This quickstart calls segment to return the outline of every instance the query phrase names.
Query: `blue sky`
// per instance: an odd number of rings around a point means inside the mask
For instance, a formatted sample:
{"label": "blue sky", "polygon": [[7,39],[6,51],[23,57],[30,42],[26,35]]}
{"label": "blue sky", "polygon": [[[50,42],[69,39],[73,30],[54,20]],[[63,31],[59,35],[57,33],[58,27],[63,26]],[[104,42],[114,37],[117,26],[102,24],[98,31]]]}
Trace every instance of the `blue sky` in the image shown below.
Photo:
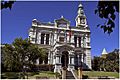
{"label": "blue sky", "polygon": [[42,22],[54,22],[54,19],[57,19],[61,17],[62,14],[66,19],[67,19],[70,21],[72,26],[75,26],[75,19],[77,15],[77,11],[79,3],[83,3],[82,4],[84,8],[84,11],[86,15],[89,27],[90,27],[91,33],[91,47],[92,47],[91,51],[91,55],[93,56],[97,56],[101,55],[103,48],[106,48],[107,52],[110,52],[114,50],[114,49],[119,47],[118,44],[118,35],[119,31],[118,26],[119,28],[118,21],[118,14],[117,14],[115,22],[115,26],[116,25],[113,33],[109,36],[109,35],[104,33],[102,29],[96,27],[96,25],[100,23],[104,23],[104,20],[101,19],[96,15],[94,13],[95,8],[96,10],[97,2],[93,1],[82,1],[84,2],[73,1],[75,2],[71,1],[52,2],[46,1],[47,2],[38,1],[32,2],[34,1],[29,2],[27,1],[21,2],[23,1],[18,1],[20,2],[15,2],[13,6],[12,10],[6,9],[4,9],[3,8],[1,17],[2,15],[1,35],[1,42],[4,43],[12,43],[15,38],[20,37],[24,38],[24,39],[28,37],[28,31],[31,26],[32,20],[32,19],[36,18],[38,20]]}

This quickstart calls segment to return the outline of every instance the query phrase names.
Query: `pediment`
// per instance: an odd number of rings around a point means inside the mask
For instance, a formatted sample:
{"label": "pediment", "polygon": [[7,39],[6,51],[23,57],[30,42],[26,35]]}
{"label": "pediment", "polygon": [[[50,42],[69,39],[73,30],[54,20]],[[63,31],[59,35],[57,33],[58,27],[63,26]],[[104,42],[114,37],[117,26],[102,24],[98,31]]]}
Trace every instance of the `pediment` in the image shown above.
{"label": "pediment", "polygon": [[62,45],[55,48],[58,48],[56,49],[63,50],[73,50],[75,48],[69,45]]}
{"label": "pediment", "polygon": [[69,21],[68,20],[64,18],[61,18],[54,21],[57,23],[63,23],[61,24],[69,23]]}

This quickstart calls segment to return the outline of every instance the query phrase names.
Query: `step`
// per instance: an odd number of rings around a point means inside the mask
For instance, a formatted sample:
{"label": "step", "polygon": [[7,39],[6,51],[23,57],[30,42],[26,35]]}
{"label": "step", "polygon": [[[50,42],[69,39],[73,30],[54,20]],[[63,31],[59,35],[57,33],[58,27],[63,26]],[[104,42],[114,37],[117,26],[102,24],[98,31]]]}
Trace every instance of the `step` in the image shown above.
{"label": "step", "polygon": [[71,71],[67,71],[66,75],[66,79],[75,79]]}

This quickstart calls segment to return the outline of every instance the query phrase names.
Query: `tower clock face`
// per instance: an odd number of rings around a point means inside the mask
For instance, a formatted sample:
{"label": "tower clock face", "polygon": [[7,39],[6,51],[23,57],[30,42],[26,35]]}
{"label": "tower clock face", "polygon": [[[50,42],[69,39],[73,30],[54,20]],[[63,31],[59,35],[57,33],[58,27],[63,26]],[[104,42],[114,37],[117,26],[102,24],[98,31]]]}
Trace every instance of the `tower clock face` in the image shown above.
{"label": "tower clock face", "polygon": [[85,19],[83,18],[81,18],[80,22],[81,24],[85,24]]}

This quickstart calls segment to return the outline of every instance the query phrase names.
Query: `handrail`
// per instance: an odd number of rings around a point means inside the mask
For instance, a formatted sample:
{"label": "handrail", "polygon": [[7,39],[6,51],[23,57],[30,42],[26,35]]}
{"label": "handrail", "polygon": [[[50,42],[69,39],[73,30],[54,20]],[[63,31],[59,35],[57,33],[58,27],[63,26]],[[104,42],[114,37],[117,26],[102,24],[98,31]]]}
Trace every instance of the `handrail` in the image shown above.
{"label": "handrail", "polygon": [[75,79],[78,79],[73,70],[71,68],[70,72],[71,71]]}

